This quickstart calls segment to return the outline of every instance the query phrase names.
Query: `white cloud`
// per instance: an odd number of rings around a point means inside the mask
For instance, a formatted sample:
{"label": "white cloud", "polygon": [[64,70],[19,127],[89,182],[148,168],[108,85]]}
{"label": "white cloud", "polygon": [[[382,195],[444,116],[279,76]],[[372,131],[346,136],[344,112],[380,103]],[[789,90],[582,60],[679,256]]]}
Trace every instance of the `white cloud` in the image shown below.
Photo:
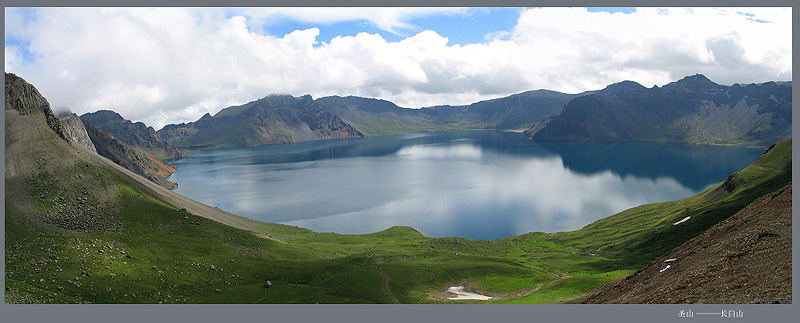
{"label": "white cloud", "polygon": [[335,37],[328,43],[318,41],[319,28],[311,28],[282,35],[265,35],[263,26],[282,18],[317,24],[327,24],[339,21],[366,21],[382,29],[401,34],[415,28],[408,21],[419,16],[462,14],[468,11],[458,8],[260,8],[256,9],[128,8],[52,8],[22,9],[8,8],[6,12],[6,35],[25,42],[36,60],[24,63],[17,44],[6,44],[6,71],[15,72],[37,86],[54,106],[65,106],[80,114],[103,108],[116,110],[128,119],[139,120],[158,128],[166,124],[193,121],[206,113],[275,93],[326,95],[358,95],[386,99],[407,107],[468,103],[539,88],[573,93],[601,88],[613,82],[632,79],[646,86],[661,85],[689,74],[702,73],[722,84],[791,80],[791,8],[681,9],[640,8],[632,14],[591,13],[581,8],[543,8],[523,10],[514,30],[489,34],[485,43],[448,46],[448,39],[433,31],[422,31],[391,43],[378,34],[361,33],[355,36]]}
{"label": "white cloud", "polygon": [[418,8],[410,7],[398,8],[376,7],[327,7],[321,8],[303,7],[301,8],[262,8],[228,9],[229,13],[237,14],[250,17],[249,27],[257,30],[266,25],[273,24],[276,20],[289,19],[305,23],[328,24],[344,21],[366,21],[383,30],[400,35],[404,34],[403,30],[417,29],[413,24],[408,23],[409,19],[429,16],[440,15],[467,14],[467,8],[444,8],[426,7]]}
{"label": "white cloud", "polygon": [[6,71],[14,70],[20,64],[21,58],[17,51],[19,51],[18,46],[13,46],[6,45],[4,49],[4,53],[5,63],[4,61]]}

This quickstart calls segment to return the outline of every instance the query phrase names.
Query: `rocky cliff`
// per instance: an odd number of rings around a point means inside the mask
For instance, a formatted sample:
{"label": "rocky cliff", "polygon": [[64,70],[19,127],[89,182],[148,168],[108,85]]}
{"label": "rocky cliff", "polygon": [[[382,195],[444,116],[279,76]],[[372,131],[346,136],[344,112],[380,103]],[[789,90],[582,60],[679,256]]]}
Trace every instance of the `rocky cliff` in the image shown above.
{"label": "rocky cliff", "polygon": [[13,73],[5,73],[5,110],[15,110],[21,115],[26,115],[42,113],[46,116],[47,124],[61,139],[68,140],[61,128],[59,120],[55,116],[48,102],[39,92],[35,87]]}
{"label": "rocky cliff", "polygon": [[147,126],[141,122],[134,122],[125,119],[117,113],[109,110],[102,110],[92,113],[87,113],[81,116],[82,119],[88,122],[101,131],[111,135],[120,142],[126,145],[133,147],[146,154],[152,154],[162,160],[171,160],[183,158],[186,154],[185,151],[165,142],[160,137],[153,128]]}
{"label": "rocky cliff", "polygon": [[95,144],[98,154],[107,158],[117,164],[162,186],[172,189],[179,185],[166,179],[170,175],[176,171],[176,167],[160,160],[151,154],[144,154],[135,149],[121,143],[112,136],[96,128],[86,121],[82,120],[84,126],[91,141]]}
{"label": "rocky cliff", "polygon": [[97,151],[87,132],[81,119],[76,114],[72,114],[59,119],[61,127],[68,141],[95,153],[97,153]]}

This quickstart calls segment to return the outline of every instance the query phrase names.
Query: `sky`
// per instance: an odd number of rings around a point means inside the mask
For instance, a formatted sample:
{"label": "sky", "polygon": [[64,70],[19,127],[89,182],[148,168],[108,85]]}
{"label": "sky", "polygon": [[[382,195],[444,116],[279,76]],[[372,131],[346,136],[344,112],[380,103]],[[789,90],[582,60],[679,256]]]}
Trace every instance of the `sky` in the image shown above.
{"label": "sky", "polygon": [[15,73],[36,86],[55,110],[70,110],[79,114],[105,109],[115,110],[128,120],[141,121],[158,129],[167,124],[196,121],[205,113],[214,114],[225,107],[247,103],[273,93],[319,97],[354,95],[388,100],[408,109],[439,105],[460,105],[543,88],[572,94],[600,88],[629,79],[648,87],[660,86],[698,72],[723,85],[792,80],[792,8],[551,8],[383,8],[5,8],[5,71]]}

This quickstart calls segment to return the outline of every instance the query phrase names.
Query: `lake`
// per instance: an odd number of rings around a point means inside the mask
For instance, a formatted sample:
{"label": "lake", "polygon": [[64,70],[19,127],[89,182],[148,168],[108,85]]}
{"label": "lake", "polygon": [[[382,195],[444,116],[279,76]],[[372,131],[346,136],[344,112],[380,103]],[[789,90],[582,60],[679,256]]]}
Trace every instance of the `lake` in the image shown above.
{"label": "lake", "polygon": [[179,184],[175,192],[236,214],[262,221],[294,225],[320,232],[355,234],[377,232],[396,225],[410,226],[431,237],[457,237],[492,240],[535,231],[550,232],[574,230],[599,219],[638,205],[679,199],[691,196],[724,180],[729,174],[750,165],[765,150],[734,147],[701,146],[677,143],[534,143],[523,134],[497,131],[465,131],[461,132],[437,132],[349,139],[326,140],[291,144],[191,152],[186,158],[173,162],[180,169],[168,179]]}

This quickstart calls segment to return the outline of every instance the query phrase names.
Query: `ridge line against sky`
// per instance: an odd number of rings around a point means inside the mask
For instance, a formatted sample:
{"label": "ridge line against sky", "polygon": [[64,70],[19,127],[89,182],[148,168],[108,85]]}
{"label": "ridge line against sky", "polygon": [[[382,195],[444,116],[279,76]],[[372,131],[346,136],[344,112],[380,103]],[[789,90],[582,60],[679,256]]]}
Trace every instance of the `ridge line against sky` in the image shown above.
{"label": "ridge line against sky", "polygon": [[35,84],[55,109],[69,109],[79,114],[109,108],[129,119],[143,122],[157,129],[171,123],[194,121],[206,113],[215,113],[228,106],[242,104],[273,93],[310,94],[316,98],[329,95],[355,95],[389,100],[403,107],[467,104],[535,89],[546,89],[569,93],[600,89],[607,85],[629,79],[648,87],[667,83],[698,72],[721,84],[792,80],[792,8],[423,8],[5,8],[5,69]]}

